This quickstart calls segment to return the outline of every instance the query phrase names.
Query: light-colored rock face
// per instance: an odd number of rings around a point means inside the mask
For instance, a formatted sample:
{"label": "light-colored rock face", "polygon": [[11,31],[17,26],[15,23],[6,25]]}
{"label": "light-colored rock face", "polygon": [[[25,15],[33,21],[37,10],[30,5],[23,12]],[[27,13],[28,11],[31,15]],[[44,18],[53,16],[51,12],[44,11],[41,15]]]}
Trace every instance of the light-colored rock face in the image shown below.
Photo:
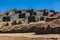
{"label": "light-colored rock face", "polygon": [[36,16],[38,17],[42,17],[43,16],[43,12],[36,12]]}
{"label": "light-colored rock face", "polygon": [[[53,15],[53,12],[50,12],[49,10],[45,10],[47,12],[48,12],[48,15],[46,16],[43,15],[44,11],[44,10],[43,11],[33,10],[29,10],[33,13],[34,12],[37,14],[32,16],[34,16],[36,20],[40,21],[42,20],[39,18],[44,17],[44,20],[41,21],[44,21],[45,21],[47,17],[51,17],[49,16]],[[10,11],[8,16],[12,17],[11,18],[11,21],[10,22],[16,21],[19,17],[20,20],[19,16],[19,12],[17,13],[14,12],[16,11]],[[25,13],[26,19],[25,17],[25,21],[21,21],[22,23],[23,24],[28,23],[28,16],[30,16],[30,12],[25,11],[27,10],[24,11],[23,9],[21,14]],[[2,18],[4,17],[1,17],[0,20],[0,21],[4,20]],[[9,24],[10,24],[10,23],[9,22]]]}
{"label": "light-colored rock face", "polygon": [[9,16],[16,14],[14,13],[16,12],[13,11],[9,12]]}
{"label": "light-colored rock face", "polygon": [[4,21],[3,20],[3,17],[0,17],[0,22]]}
{"label": "light-colored rock face", "polygon": [[28,13],[25,13],[26,17],[30,16],[30,13],[26,12]]}
{"label": "light-colored rock face", "polygon": [[53,12],[49,12],[48,18],[49,17],[54,14],[53,13]]}
{"label": "light-colored rock face", "polygon": [[22,11],[22,13],[26,13],[26,11]]}
{"label": "light-colored rock face", "polygon": [[17,18],[18,20],[18,15],[20,14],[15,14],[10,16],[12,21],[16,20]]}

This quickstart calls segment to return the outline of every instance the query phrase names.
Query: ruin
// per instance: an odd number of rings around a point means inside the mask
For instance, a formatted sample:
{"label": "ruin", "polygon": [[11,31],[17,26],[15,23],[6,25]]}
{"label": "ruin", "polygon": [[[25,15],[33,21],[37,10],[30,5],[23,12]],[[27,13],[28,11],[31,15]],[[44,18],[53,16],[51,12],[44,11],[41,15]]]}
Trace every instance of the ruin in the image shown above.
{"label": "ruin", "polygon": [[[33,9],[32,10],[15,10],[15,11],[10,11],[5,13],[8,16],[2,16],[2,18],[0,18],[2,20],[2,23],[3,21],[16,21],[18,19],[24,18],[23,20],[25,19],[25,20],[28,20],[27,24],[28,22],[45,21],[46,19],[49,20],[47,19],[48,17],[53,16],[56,14],[56,12],[52,10],[43,10],[41,11],[41,10],[33,10]],[[46,16],[46,17],[45,17]],[[3,19],[2,19],[3,18]]]}
{"label": "ruin", "polygon": [[[32,22],[41,22],[44,21],[44,22],[50,22],[50,21],[53,21],[53,20],[58,19],[60,18],[60,15],[59,15],[60,13],[59,12],[58,13],[52,10],[42,10],[42,11],[41,10],[15,10],[15,11],[10,11],[5,13],[4,15],[0,15],[0,20],[1,22],[5,22],[6,24],[4,26],[14,26],[14,25],[22,25],[22,24],[28,24],[29,25],[30,23],[32,23]],[[40,23],[39,26],[37,24],[34,26],[34,25],[32,26],[31,27],[29,26],[29,27],[22,27],[22,28],[19,28],[20,26],[18,26],[15,28],[13,27],[13,29],[9,31],[2,31],[0,30],[0,32],[2,32],[2,33],[25,33],[25,32],[35,32],[36,34],[60,34],[59,30],[60,30],[60,27],[55,27],[53,28],[53,26],[51,24],[47,24],[47,26],[44,26],[46,23],[45,24],[43,23],[42,25]],[[15,30],[18,27],[18,29],[17,30]],[[44,25],[43,24],[44,24]]]}

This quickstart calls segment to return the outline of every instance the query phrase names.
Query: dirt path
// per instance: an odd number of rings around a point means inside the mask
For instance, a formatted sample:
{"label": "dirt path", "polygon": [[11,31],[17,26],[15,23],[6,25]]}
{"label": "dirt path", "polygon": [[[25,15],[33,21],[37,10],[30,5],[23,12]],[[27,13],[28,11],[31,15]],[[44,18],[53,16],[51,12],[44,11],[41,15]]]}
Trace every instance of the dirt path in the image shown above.
{"label": "dirt path", "polygon": [[5,34],[0,34],[0,36],[12,37],[22,37],[20,36],[24,37],[33,38],[41,37],[46,38],[52,38],[50,37],[56,38],[60,38],[60,34],[45,34],[39,35],[35,35],[35,33],[11,33],[7,34],[9,33],[3,33]]}
{"label": "dirt path", "polygon": [[0,40],[56,40],[54,39],[59,40],[60,40],[60,34],[49,34],[37,35],[33,35],[36,33],[13,33],[9,34],[11,33],[7,34],[9,33],[3,33],[5,34],[0,34]]}

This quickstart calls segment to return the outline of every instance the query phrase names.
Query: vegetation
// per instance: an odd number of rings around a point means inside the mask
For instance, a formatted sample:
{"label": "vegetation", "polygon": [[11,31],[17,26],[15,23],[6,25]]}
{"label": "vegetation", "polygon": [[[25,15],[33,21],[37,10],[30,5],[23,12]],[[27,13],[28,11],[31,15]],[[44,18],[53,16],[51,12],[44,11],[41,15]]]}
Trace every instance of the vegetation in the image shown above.
{"label": "vegetation", "polygon": [[18,8],[13,8],[12,11],[16,11],[17,9]]}

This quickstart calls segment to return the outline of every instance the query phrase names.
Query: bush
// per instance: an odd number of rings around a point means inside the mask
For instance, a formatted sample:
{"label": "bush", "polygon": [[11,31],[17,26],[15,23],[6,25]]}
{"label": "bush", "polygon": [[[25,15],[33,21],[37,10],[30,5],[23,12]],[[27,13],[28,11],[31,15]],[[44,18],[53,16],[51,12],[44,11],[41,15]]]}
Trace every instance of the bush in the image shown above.
{"label": "bush", "polygon": [[15,20],[12,24],[12,25],[16,25],[17,23]]}

